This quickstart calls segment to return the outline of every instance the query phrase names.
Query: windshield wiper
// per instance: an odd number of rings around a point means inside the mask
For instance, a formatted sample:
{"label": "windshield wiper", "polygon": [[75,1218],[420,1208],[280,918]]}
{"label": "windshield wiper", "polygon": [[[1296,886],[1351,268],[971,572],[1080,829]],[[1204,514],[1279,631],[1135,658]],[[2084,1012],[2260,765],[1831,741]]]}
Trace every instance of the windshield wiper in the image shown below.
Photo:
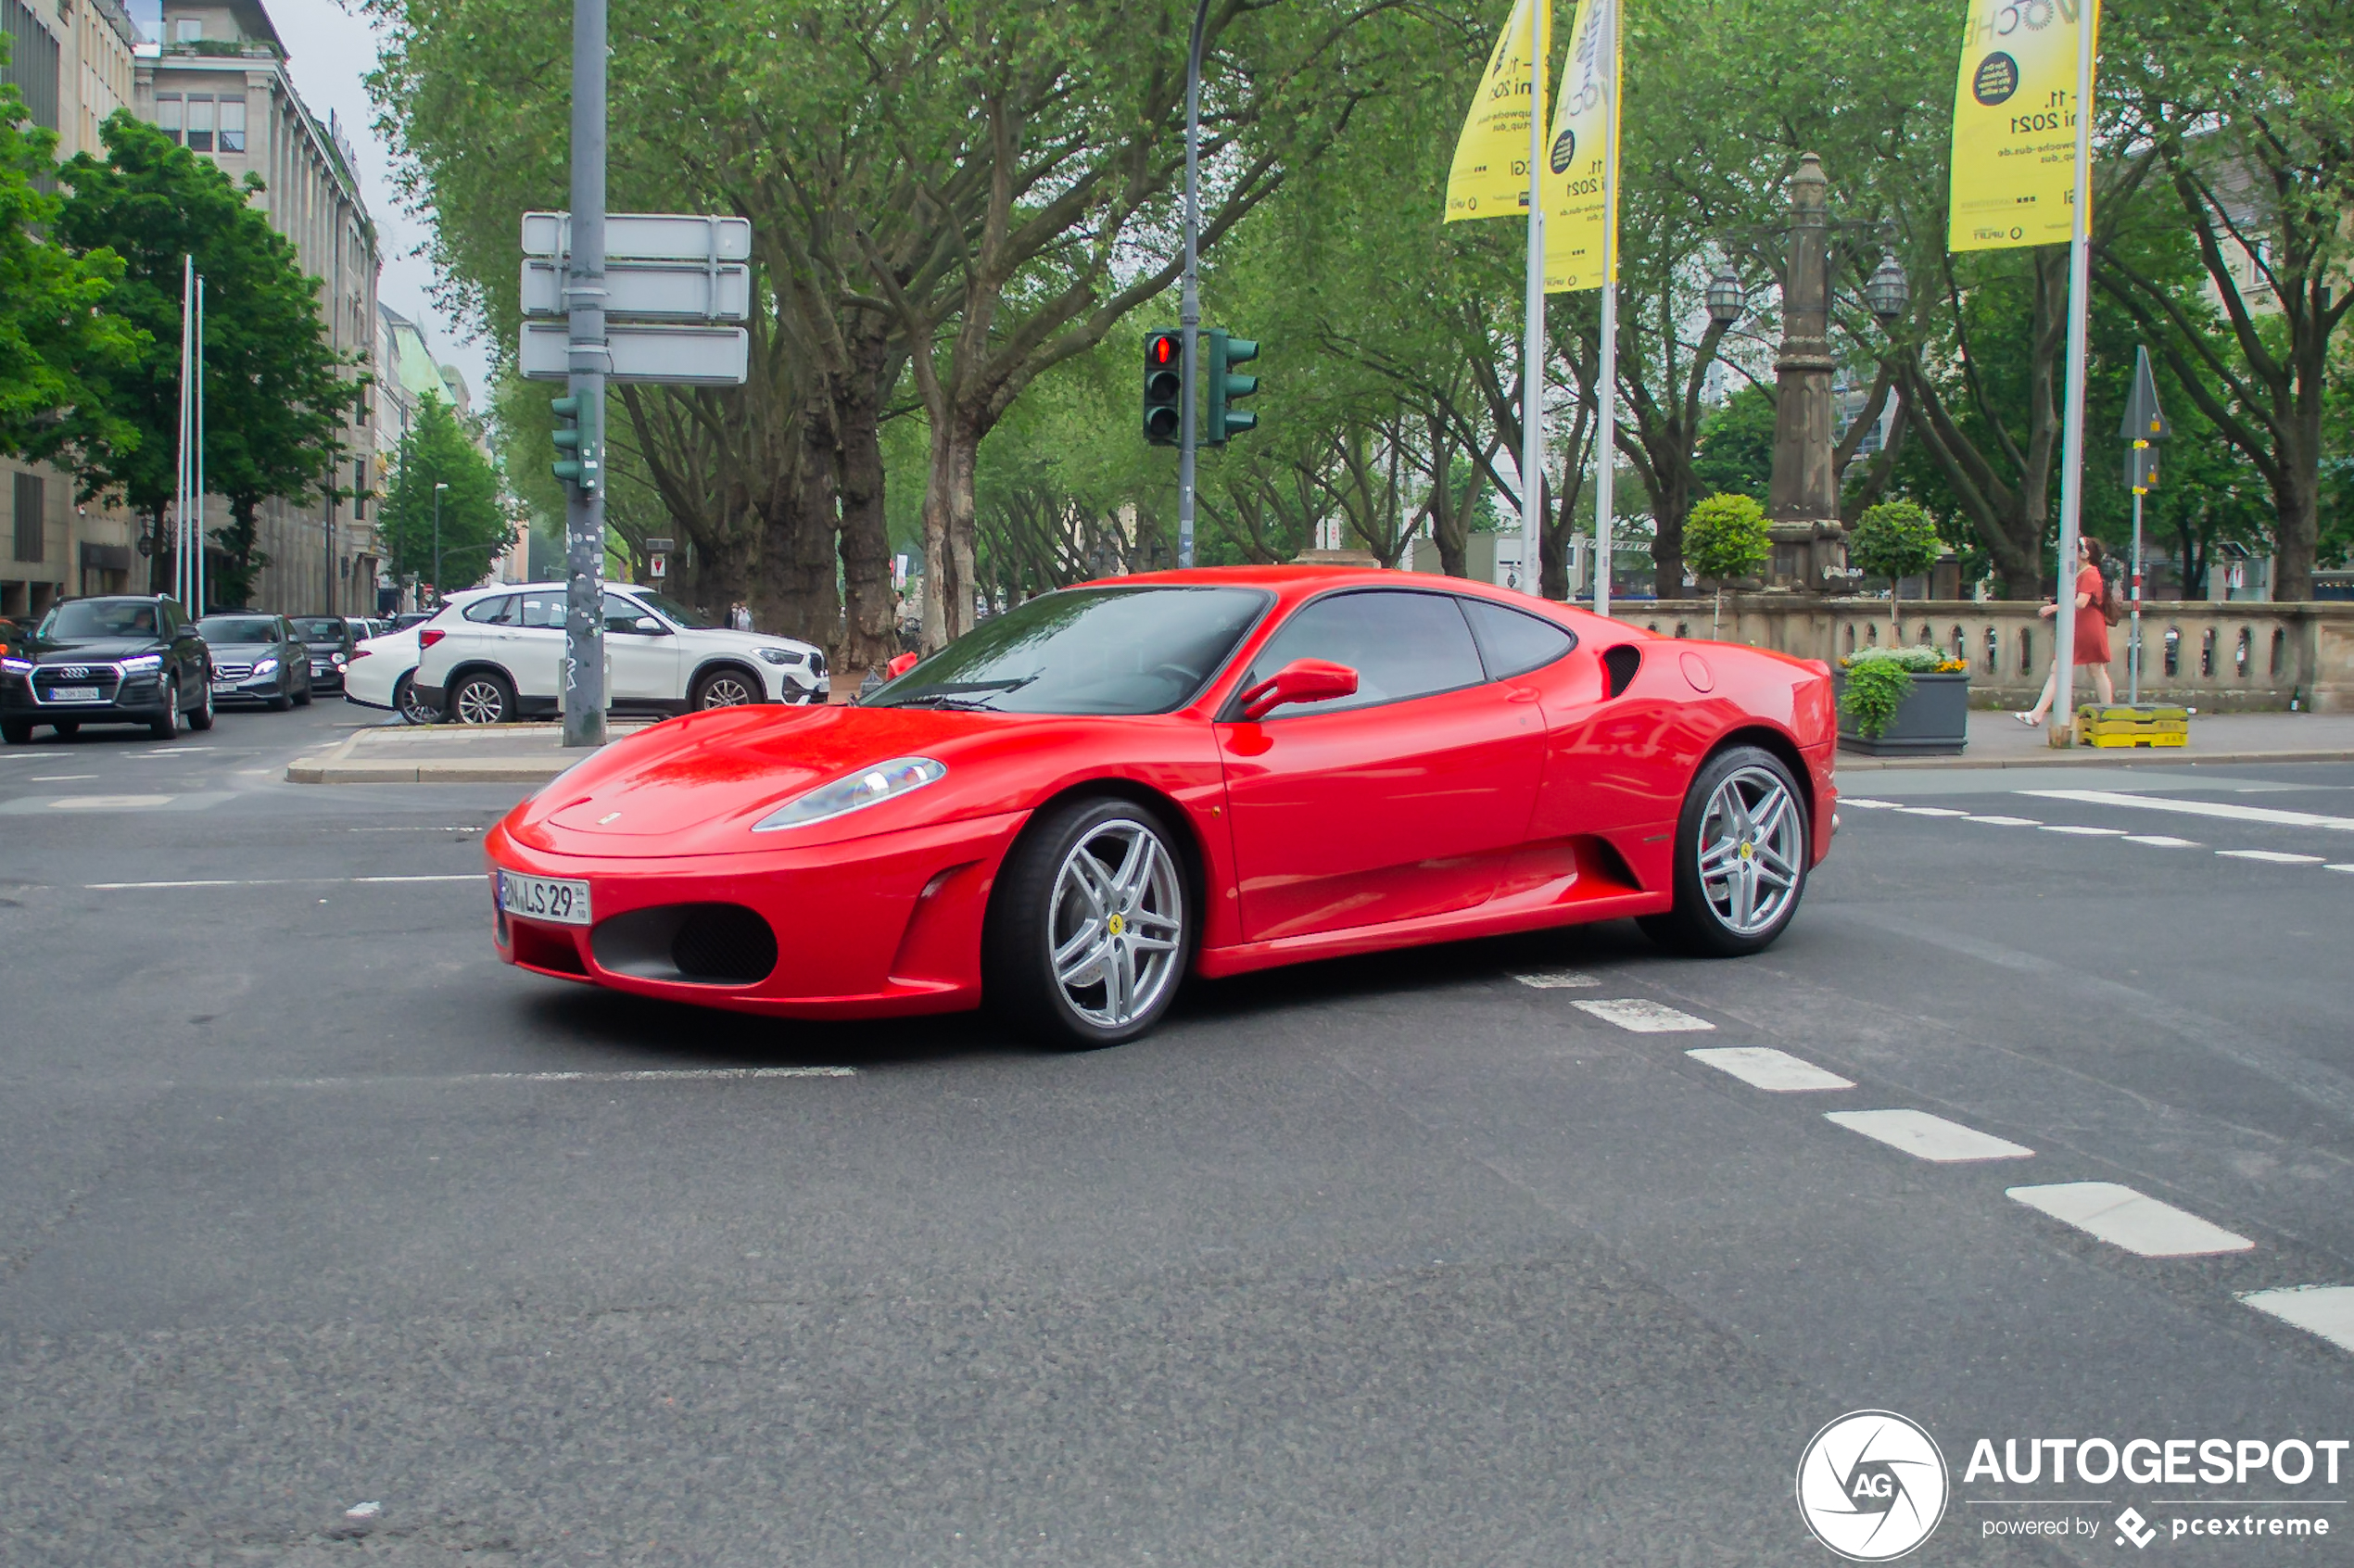
{"label": "windshield wiper", "polygon": [[912,696],[886,704],[893,707],[948,709],[957,711],[1001,712],[988,702],[939,692],[930,692]]}

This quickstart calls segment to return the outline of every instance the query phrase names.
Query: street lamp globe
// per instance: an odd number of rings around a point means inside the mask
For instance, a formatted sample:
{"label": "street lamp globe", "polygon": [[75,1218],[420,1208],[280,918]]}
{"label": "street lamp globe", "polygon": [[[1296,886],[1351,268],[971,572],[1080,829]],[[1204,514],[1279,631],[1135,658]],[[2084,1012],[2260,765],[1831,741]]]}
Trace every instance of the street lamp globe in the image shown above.
{"label": "street lamp globe", "polygon": [[1909,302],[1909,280],[1903,267],[1892,252],[1884,254],[1883,259],[1867,283],[1865,291],[1867,304],[1873,314],[1883,323],[1892,323],[1905,314]]}
{"label": "street lamp globe", "polygon": [[1728,326],[1740,318],[1744,305],[1744,290],[1739,278],[1728,267],[1719,271],[1708,285],[1706,292],[1706,306],[1712,321],[1720,325]]}

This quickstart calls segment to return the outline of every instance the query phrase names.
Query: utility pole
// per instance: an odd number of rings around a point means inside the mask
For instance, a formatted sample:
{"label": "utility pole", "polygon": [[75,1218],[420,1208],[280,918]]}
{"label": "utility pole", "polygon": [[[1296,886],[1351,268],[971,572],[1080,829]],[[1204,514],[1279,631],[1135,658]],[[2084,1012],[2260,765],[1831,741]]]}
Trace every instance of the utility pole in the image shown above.
{"label": "utility pole", "polygon": [[449,487],[447,483],[436,482],[433,490],[433,588],[437,609],[444,599],[442,574],[441,497]]}
{"label": "utility pole", "polygon": [[[583,417],[582,427],[591,442],[601,436],[609,357],[605,324],[606,85],[607,0],[574,0],[570,239],[565,294],[568,322],[568,392]],[[607,740],[602,649],[601,570],[604,550],[604,496],[595,452],[582,451],[587,481],[567,486],[567,608],[562,743],[568,748],[601,747]]]}
{"label": "utility pole", "polygon": [[1190,32],[1186,89],[1185,167],[1183,259],[1181,289],[1182,386],[1179,445],[1179,567],[1190,568],[1195,564],[1197,416],[1200,308],[1197,283],[1198,223],[1198,145],[1199,82],[1209,0],[1198,0]]}

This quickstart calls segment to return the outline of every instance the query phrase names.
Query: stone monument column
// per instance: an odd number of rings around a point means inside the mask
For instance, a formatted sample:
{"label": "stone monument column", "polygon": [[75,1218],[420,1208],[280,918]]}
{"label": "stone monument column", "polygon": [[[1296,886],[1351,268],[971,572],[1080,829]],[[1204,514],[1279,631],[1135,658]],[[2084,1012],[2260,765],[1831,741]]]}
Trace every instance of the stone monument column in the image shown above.
{"label": "stone monument column", "polygon": [[1772,555],[1768,569],[1772,587],[1818,593],[1845,588],[1844,578],[1826,578],[1826,572],[1845,566],[1844,530],[1839,519],[1840,482],[1833,464],[1832,380],[1836,367],[1829,339],[1828,183],[1816,154],[1804,154],[1789,185],[1791,210],[1789,258],[1783,297],[1784,334],[1776,363],[1778,404],[1768,507]]}

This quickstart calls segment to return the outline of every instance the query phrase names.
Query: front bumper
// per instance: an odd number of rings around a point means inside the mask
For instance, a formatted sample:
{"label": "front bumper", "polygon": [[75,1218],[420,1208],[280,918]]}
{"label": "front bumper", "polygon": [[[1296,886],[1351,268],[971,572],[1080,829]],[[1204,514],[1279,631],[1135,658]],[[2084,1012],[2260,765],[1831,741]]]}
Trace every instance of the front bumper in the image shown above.
{"label": "front bumper", "polygon": [[339,691],[345,687],[345,668],[327,660],[313,660],[309,666],[313,688]]}
{"label": "front bumper", "polygon": [[234,702],[269,703],[292,695],[290,687],[282,683],[282,677],[274,672],[270,676],[247,679],[241,682],[226,683],[215,680],[210,689],[215,705]]}
{"label": "front bumper", "polygon": [[118,682],[109,677],[95,683],[105,695],[94,702],[50,702],[36,695],[27,676],[11,674],[0,677],[0,715],[41,723],[148,724],[164,715],[164,699],[159,677],[153,674],[126,676]]}
{"label": "front bumper", "polygon": [[[989,894],[1000,862],[1029,814],[1009,813],[802,848],[757,848],[735,854],[625,860],[530,850],[514,842],[502,823],[487,838],[495,944],[501,960],[552,977],[588,981],[625,992],[753,1013],[813,1018],[846,1018],[956,1011],[981,1001],[981,934]],[[754,983],[736,984],[619,972],[600,957],[600,936],[621,917],[667,906],[717,904],[748,907],[768,924],[779,954],[770,973]],[[513,917],[497,909],[495,870],[586,880],[595,925],[571,926]],[[604,957],[622,961],[609,941]]]}

